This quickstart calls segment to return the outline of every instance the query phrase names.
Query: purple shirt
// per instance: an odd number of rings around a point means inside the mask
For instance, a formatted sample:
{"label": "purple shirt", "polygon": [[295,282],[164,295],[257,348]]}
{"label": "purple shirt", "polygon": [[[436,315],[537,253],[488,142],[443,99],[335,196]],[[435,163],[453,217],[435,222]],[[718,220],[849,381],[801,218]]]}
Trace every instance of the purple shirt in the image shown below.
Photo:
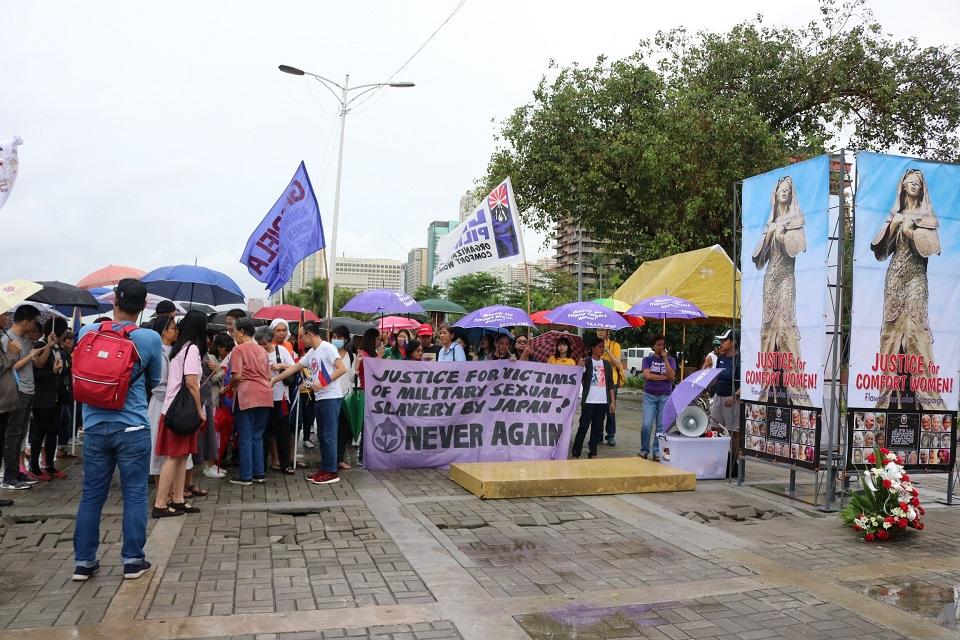
{"label": "purple shirt", "polygon": [[[645,380],[644,385],[644,392],[654,395],[669,395],[672,391],[674,386],[672,380]],[[644,358],[642,362],[642,369],[645,370],[649,369],[650,373],[662,375],[666,375],[666,361],[659,359],[655,354]],[[667,356],[672,370],[676,372],[676,363],[674,358]]]}

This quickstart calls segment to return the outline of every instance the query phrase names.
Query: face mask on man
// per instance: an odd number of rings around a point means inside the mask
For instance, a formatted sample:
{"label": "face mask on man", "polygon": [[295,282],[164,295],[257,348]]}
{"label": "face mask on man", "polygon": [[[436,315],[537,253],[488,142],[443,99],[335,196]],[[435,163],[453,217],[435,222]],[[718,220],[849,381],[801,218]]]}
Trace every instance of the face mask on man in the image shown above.
{"label": "face mask on man", "polygon": [[341,349],[343,348],[345,344],[345,340],[340,338],[334,338],[331,342],[337,349]]}

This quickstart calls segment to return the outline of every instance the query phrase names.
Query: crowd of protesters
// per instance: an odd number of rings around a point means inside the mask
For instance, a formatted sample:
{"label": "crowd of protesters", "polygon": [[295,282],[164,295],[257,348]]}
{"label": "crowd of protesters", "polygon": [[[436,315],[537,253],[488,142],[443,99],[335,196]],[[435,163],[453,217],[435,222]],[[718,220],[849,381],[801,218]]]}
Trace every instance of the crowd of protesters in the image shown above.
{"label": "crowd of protesters", "polygon": [[[480,335],[473,350],[466,330],[442,324],[435,333],[431,324],[383,335],[374,327],[355,337],[342,325],[329,332],[313,322],[301,323],[297,337],[291,335],[289,322],[279,319],[259,328],[240,308],[226,313],[225,329],[212,328],[205,313],[190,311],[177,321],[175,305],[163,300],[151,320],[128,333],[139,353],[123,408],[112,410],[82,405],[82,417],[75,414],[70,381],[75,338],[63,318],[52,316],[41,322],[41,310],[27,303],[0,315],[0,457],[4,463],[0,489],[15,491],[67,477],[55,464],[68,456],[78,427],[83,433],[83,488],[74,539],[76,562],[74,580],[86,580],[97,572],[100,516],[115,469],[119,469],[124,502],[122,559],[125,578],[137,578],[151,567],[142,553],[146,535],[146,505],[150,482],[156,487],[150,516],[161,519],[200,512],[193,499],[209,494],[198,482],[203,477],[246,487],[267,482],[267,470],[293,475],[298,465],[295,442],[300,435],[306,448],[319,448],[320,468],[305,479],[314,484],[339,483],[341,471],[350,469],[347,447],[355,446],[362,466],[362,427],[347,405],[359,397],[362,408],[364,360],[374,358],[420,362],[541,361],[553,365],[583,367],[580,420],[573,442],[572,457],[580,457],[585,444],[590,458],[596,457],[601,441],[615,447],[617,391],[626,378],[619,344],[603,329],[584,339],[584,357],[574,358],[574,336],[556,338],[550,356],[533,355],[529,337],[500,331]],[[644,391],[641,456],[657,458],[662,408],[676,378],[676,361],[668,355],[664,336],[657,336],[643,364]],[[735,422],[737,377],[733,369],[734,335],[718,336],[718,356],[705,365],[724,369],[714,402],[714,417],[719,423]],[[116,331],[140,321],[147,293],[142,282],[127,279],[117,284],[114,318],[100,318],[80,330],[77,340],[105,323]],[[200,428],[184,434],[167,425],[167,414],[182,395],[195,409]],[[236,468],[229,480],[225,465]],[[0,506],[13,504],[3,497]]]}

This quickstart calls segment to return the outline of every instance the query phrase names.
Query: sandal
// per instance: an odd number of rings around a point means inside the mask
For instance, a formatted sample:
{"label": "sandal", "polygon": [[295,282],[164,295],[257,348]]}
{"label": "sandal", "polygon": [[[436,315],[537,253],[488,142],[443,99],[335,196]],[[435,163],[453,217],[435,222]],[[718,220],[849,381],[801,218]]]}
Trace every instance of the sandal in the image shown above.
{"label": "sandal", "polygon": [[271,464],[270,469],[274,471],[278,471],[278,472],[282,470],[280,466],[278,465],[272,465]]}
{"label": "sandal", "polygon": [[185,488],[185,493],[184,497],[187,498],[187,492],[192,495],[188,497],[205,497],[209,494],[208,490],[203,489],[197,486],[192,484]]}
{"label": "sandal", "polygon": [[202,510],[186,502],[182,503],[177,503],[172,501],[168,504],[168,508],[172,509],[180,513],[198,513]]}
{"label": "sandal", "polygon": [[288,467],[283,470],[283,474],[290,475],[294,475],[296,470],[292,467]]}
{"label": "sandal", "polygon": [[165,508],[160,508],[153,506],[151,514],[152,518],[156,519],[168,517],[179,516],[183,515],[183,512],[177,510],[169,506]]}

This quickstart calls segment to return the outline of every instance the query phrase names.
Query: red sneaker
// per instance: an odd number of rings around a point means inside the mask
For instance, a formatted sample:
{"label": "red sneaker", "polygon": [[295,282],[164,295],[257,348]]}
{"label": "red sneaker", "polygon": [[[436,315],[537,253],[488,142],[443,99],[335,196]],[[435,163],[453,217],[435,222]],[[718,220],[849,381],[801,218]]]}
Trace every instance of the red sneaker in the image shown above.
{"label": "red sneaker", "polygon": [[31,471],[27,472],[28,477],[34,480],[43,481],[48,481],[52,480],[51,476],[45,471],[40,471],[39,473],[35,473]]}
{"label": "red sneaker", "polygon": [[49,470],[46,472],[50,477],[52,479],[67,479],[67,474],[60,470]]}
{"label": "red sneaker", "polygon": [[340,481],[339,474],[321,471],[307,479],[308,481],[314,484],[320,485],[337,483]]}

